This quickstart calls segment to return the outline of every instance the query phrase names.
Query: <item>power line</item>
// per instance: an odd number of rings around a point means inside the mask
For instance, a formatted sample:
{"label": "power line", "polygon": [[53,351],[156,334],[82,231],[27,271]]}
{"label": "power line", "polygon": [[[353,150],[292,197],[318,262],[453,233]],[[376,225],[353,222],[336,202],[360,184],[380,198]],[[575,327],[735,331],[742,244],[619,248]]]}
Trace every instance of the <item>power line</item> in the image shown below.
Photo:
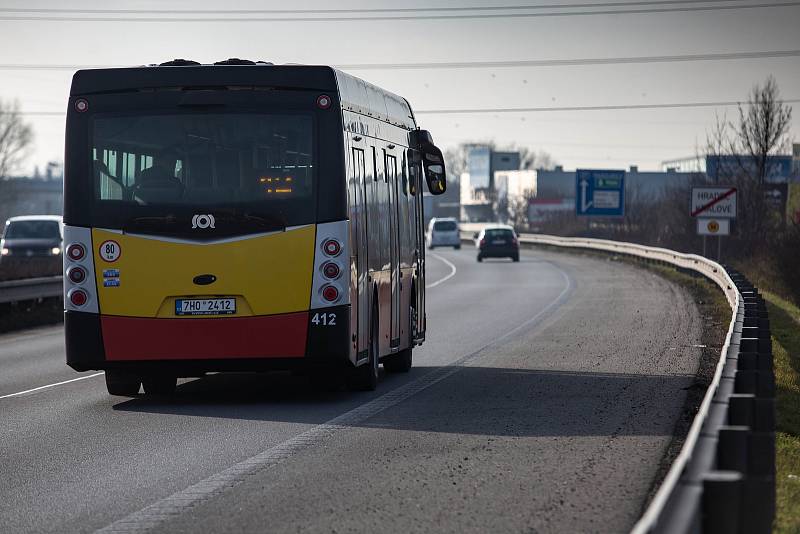
{"label": "power line", "polygon": [[[342,64],[335,67],[346,70],[449,69],[499,68],[524,67],[551,67],[658,63],[708,61],[721,61],[747,59],[786,58],[800,57],[800,50],[778,50],[776,51],[766,51],[672,55],[561,59],[521,60],[491,61],[448,62]],[[120,68],[120,65],[76,65],[54,64],[0,64],[0,70],[73,70],[97,68]]]}
{"label": "power line", "polygon": [[550,67],[656,63],[731,60],[744,59],[783,58],[800,56],[800,50],[784,50],[782,51],[768,51],[674,55],[594,58],[560,59],[526,60],[454,62],[375,64],[361,64],[341,65],[337,68],[355,70],[406,69],[454,69],[477,68],[532,67]]}
{"label": "power line", "polygon": [[[666,103],[658,104],[632,104],[585,106],[535,107],[501,108],[478,108],[414,110],[414,114],[493,114],[516,113],[560,112],[581,111],[644,110],[667,109],[685,108],[742,106],[752,105],[748,102],[726,101],[711,102]],[[65,115],[66,111],[18,111],[8,113],[26,116],[52,116]],[[795,99],[783,99],[781,103],[800,103],[800,98]]]}
{"label": "power line", "polygon": [[251,14],[328,14],[351,13],[390,13],[500,11],[558,9],[575,9],[666,5],[727,3],[742,2],[743,0],[648,0],[644,1],[627,1],[587,3],[522,5],[484,6],[461,6],[398,8],[346,8],[324,9],[223,9],[106,9],[58,8],[0,8],[0,13],[18,13],[87,14],[147,14],[170,15],[217,15],[234,14],[238,15]]}
{"label": "power line", "polygon": [[79,22],[188,23],[251,22],[337,22],[372,21],[447,20],[561,17],[607,15],[624,15],[703,12],[769,8],[792,7],[800,6],[800,2],[776,2],[757,4],[721,5],[627,9],[618,9],[575,11],[570,12],[558,11],[540,13],[521,13],[517,12],[505,13],[435,14],[389,16],[385,15],[349,16],[333,16],[265,17],[261,16],[245,17],[199,17],[189,18],[167,17],[135,17],[131,18],[113,17],[63,16],[41,15],[24,15],[18,16],[0,15],[0,21],[30,21]]}
{"label": "power line", "polygon": [[[619,105],[585,106],[539,107],[501,108],[480,108],[446,109],[414,110],[414,114],[473,114],[496,113],[527,113],[550,112],[581,111],[637,110],[689,108],[710,107],[720,107],[744,105],[751,105],[747,102],[725,101],[713,102],[670,103],[656,104],[631,104]],[[800,99],[783,99],[782,103],[798,103]]]}

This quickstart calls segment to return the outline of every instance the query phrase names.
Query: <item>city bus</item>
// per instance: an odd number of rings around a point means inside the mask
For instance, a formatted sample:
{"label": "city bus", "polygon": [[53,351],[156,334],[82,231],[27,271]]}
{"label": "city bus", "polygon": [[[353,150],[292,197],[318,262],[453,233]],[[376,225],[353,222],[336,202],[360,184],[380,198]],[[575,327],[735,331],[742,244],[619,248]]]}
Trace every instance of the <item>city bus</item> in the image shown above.
{"label": "city bus", "polygon": [[419,128],[409,103],[403,98],[334,68],[229,60],[213,64],[176,60],[152,66],[81,70],[73,76],[67,114],[64,187],[64,285],[66,360],[76,371],[103,370],[110,395],[134,396],[143,387],[145,394],[168,395],[175,391],[177,379],[217,372],[288,370],[344,382],[353,390],[374,390],[381,363],[387,372],[407,372],[412,365],[412,349],[425,340],[425,257],[422,198],[424,184],[433,195],[446,191],[445,163],[429,132]]}

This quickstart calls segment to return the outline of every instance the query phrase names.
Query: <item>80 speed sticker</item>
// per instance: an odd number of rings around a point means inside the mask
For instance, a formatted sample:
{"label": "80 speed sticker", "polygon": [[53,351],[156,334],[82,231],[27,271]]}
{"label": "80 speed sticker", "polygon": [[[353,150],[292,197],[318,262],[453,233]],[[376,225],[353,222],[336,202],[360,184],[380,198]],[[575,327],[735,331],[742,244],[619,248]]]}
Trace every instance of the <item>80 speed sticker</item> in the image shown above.
{"label": "80 speed sticker", "polygon": [[117,261],[121,254],[121,249],[119,245],[116,241],[111,240],[107,240],[102,243],[99,248],[99,254],[101,258],[107,262],[113,262]]}

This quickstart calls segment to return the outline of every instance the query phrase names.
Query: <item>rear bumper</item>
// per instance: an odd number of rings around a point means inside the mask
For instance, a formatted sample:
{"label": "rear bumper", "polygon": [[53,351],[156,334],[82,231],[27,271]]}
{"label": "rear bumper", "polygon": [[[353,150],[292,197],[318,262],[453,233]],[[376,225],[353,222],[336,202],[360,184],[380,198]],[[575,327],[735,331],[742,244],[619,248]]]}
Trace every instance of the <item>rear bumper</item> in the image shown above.
{"label": "rear bumper", "polygon": [[[294,313],[266,316],[226,318],[169,319],[105,316],[69,311],[65,313],[67,364],[79,371],[114,368],[169,368],[175,372],[188,375],[208,371],[262,370],[295,367],[307,364],[321,364],[342,363],[347,361],[349,352],[349,329],[346,321],[341,320],[336,327],[314,328],[309,319],[314,314],[313,310]],[[349,305],[325,310],[330,313],[338,311],[341,318],[349,317]]]}
{"label": "rear bumper", "polygon": [[483,257],[510,257],[515,256],[519,254],[519,249],[515,247],[510,246],[506,247],[488,247],[479,249],[479,255]]}

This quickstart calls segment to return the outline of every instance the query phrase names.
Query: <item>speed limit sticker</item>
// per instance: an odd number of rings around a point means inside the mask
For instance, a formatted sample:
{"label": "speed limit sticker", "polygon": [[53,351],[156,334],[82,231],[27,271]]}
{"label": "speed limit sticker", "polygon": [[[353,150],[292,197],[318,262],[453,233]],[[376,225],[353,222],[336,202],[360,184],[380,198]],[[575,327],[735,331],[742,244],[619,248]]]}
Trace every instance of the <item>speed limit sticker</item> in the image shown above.
{"label": "speed limit sticker", "polygon": [[116,241],[111,240],[107,240],[102,243],[99,248],[99,254],[101,258],[107,262],[115,262],[120,257],[121,253],[121,249],[119,245]]}

